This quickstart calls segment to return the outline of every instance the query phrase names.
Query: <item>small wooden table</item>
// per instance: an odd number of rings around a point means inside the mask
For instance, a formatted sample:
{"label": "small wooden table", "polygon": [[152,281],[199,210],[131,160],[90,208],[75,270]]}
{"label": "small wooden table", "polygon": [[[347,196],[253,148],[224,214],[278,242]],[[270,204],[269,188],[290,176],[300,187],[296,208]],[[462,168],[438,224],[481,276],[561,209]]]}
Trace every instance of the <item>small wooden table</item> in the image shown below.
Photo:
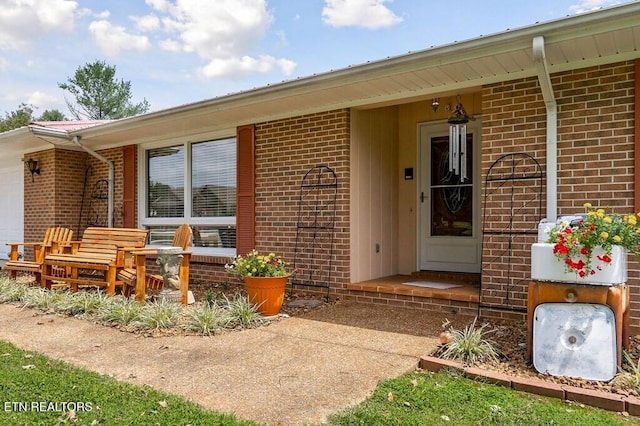
{"label": "small wooden table", "polygon": [[[151,257],[155,257],[159,254],[157,248],[146,248],[140,249],[130,250],[135,258],[136,274],[135,301],[144,302],[146,298],[147,279],[153,279],[157,280],[159,276],[147,276],[146,271],[146,264],[147,256]],[[191,252],[187,251],[181,251],[182,258],[179,270],[181,299],[182,304],[186,305],[188,301],[189,265],[190,261]]]}

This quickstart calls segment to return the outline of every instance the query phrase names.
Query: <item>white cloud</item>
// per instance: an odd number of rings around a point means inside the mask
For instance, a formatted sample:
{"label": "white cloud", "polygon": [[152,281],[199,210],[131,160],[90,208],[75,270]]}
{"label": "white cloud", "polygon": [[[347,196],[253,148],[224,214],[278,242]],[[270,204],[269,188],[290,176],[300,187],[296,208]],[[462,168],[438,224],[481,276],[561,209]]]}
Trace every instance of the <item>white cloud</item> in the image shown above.
{"label": "white cloud", "polygon": [[256,58],[248,56],[228,58],[225,59],[219,58],[211,60],[207,65],[199,69],[199,74],[206,78],[211,78],[235,75],[233,76],[248,75],[257,72],[267,73],[277,67],[286,75],[290,75],[296,67],[295,62],[284,59],[277,59],[271,56],[263,55]]}
{"label": "white cloud", "polygon": [[0,56],[0,71],[4,71],[8,68],[9,62],[7,58],[3,57]]}
{"label": "white cloud", "polygon": [[323,21],[329,25],[337,27],[354,26],[374,29],[392,26],[402,21],[402,18],[396,15],[383,4],[394,0],[325,0],[325,5],[322,12]]}
{"label": "white cloud", "polygon": [[43,110],[52,108],[59,103],[59,98],[53,95],[52,95],[38,91],[36,91],[27,96],[26,103],[34,106],[38,108]]}
{"label": "white cloud", "polygon": [[137,50],[142,51],[146,50],[150,47],[150,43],[147,37],[128,33],[124,27],[114,25],[109,22],[104,20],[92,22],[89,26],[89,30],[93,37],[94,41],[106,56],[117,56],[121,50]]}
{"label": "white cloud", "polygon": [[582,13],[590,11],[599,9],[605,7],[614,6],[612,5],[620,4],[620,1],[614,0],[581,0],[575,5],[571,5],[569,8],[572,12],[577,13]]}
{"label": "white cloud", "polygon": [[74,24],[74,13],[78,7],[78,2],[69,0],[3,0],[0,6],[0,49],[13,50],[25,49],[35,40],[43,34],[49,32],[61,32],[68,33],[72,31]]}
{"label": "white cloud", "polygon": [[160,28],[160,19],[156,15],[150,14],[151,15],[139,16],[134,16],[130,17],[136,24],[136,26],[140,31],[145,32],[149,32],[157,30]]}
{"label": "white cloud", "polygon": [[200,75],[209,78],[244,74],[268,72],[278,67],[284,72],[290,72],[296,66],[291,60],[277,59],[267,55],[256,55],[251,53],[257,46],[272,23],[274,19],[267,9],[266,0],[216,0],[215,2],[206,0],[179,0],[174,3],[166,0],[147,0],[147,4],[154,8],[157,13],[161,15],[162,30],[170,35],[160,43],[160,47],[169,51],[182,51],[196,54],[208,64],[199,69]]}

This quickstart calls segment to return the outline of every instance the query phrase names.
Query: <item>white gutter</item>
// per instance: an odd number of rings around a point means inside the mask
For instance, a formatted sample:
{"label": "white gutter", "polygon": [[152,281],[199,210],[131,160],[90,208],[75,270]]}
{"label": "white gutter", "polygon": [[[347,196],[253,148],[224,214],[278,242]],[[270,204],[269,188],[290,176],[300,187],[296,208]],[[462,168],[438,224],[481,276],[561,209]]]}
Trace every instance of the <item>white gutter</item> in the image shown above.
{"label": "white gutter", "polygon": [[546,108],[547,116],[547,130],[546,134],[547,138],[546,148],[547,194],[547,208],[546,217],[548,222],[555,223],[557,216],[557,104],[554,95],[547,64],[544,47],[544,36],[536,36],[533,40],[533,53],[537,74]]}
{"label": "white gutter", "polygon": [[79,136],[73,136],[72,142],[83,150],[91,155],[108,166],[108,227],[113,227],[113,216],[114,194],[114,164],[101,155],[82,144]]}
{"label": "white gutter", "polygon": [[[108,166],[108,227],[113,227],[113,216],[114,194],[114,167],[113,163],[89,148],[80,143],[80,137],[76,136],[70,137],[69,133],[65,130],[30,125],[28,128],[35,136],[42,138],[50,137],[48,138],[60,139],[70,141],[80,148]],[[44,138],[44,140],[55,145],[57,144]]]}

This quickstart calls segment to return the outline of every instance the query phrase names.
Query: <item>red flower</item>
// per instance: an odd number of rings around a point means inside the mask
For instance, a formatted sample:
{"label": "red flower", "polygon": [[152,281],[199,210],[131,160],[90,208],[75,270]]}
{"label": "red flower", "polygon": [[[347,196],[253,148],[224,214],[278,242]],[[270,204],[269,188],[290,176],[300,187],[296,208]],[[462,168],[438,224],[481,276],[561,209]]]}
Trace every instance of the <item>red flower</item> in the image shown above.
{"label": "red flower", "polygon": [[610,256],[606,254],[602,255],[598,255],[597,258],[601,261],[606,263],[610,263],[612,260]]}
{"label": "red flower", "polygon": [[585,256],[589,254],[589,252],[587,248],[583,246],[581,249],[581,254],[585,255]]}

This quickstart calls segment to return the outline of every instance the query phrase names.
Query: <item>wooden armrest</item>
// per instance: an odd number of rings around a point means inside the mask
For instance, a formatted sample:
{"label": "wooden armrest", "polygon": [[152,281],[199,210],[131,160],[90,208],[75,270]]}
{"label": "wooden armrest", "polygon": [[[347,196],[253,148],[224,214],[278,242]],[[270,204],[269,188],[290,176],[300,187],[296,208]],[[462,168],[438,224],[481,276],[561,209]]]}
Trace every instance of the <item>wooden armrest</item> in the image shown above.
{"label": "wooden armrest", "polygon": [[5,244],[8,246],[29,246],[42,245],[42,242],[9,242]]}

